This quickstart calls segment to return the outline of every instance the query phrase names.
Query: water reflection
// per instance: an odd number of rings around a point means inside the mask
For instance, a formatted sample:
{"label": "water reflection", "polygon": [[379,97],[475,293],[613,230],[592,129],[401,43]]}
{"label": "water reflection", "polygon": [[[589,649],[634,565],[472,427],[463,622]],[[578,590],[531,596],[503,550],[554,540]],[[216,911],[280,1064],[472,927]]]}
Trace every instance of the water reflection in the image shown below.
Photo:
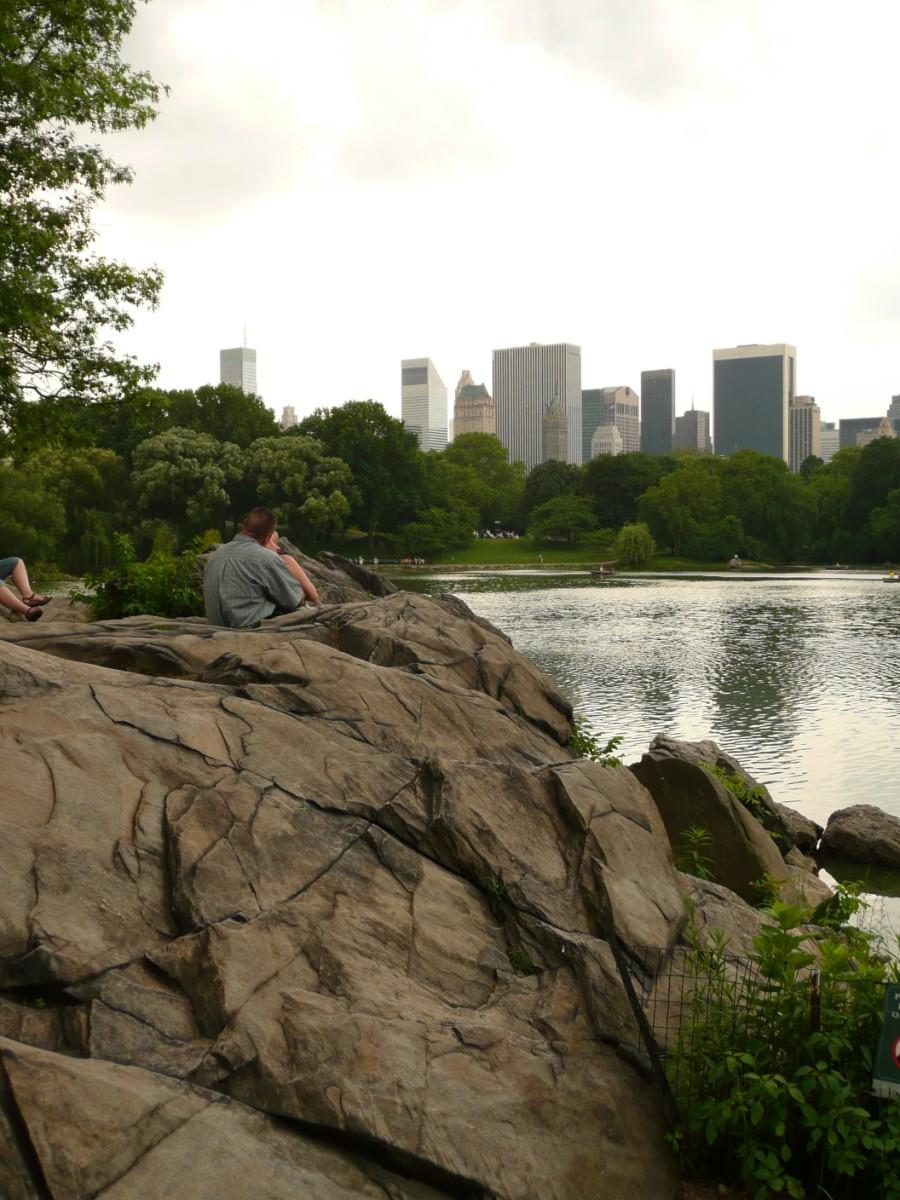
{"label": "water reflection", "polygon": [[852,803],[875,803],[900,815],[900,744],[895,735],[900,715],[896,648],[900,625],[900,589],[885,587],[876,576],[848,573],[764,577],[700,576],[615,577],[609,581],[574,572],[482,575],[476,573],[404,579],[401,586],[428,591],[452,590],[513,638],[514,644],[552,675],[600,736],[623,733],[626,758],[637,757],[657,731],[688,738],[713,737],[773,789],[777,799],[798,805],[822,824],[833,809]]}

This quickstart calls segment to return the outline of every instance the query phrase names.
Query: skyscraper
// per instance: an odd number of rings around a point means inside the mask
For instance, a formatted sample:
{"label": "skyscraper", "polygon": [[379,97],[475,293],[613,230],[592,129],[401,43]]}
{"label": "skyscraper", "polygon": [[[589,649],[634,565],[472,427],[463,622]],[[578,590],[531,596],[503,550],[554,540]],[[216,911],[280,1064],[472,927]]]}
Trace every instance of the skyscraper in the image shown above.
{"label": "skyscraper", "polygon": [[469,371],[464,370],[456,387],[453,425],[454,437],[473,432],[491,434],[495,433],[494,403],[484,384],[476,384]]}
{"label": "skyscraper", "polygon": [[582,394],[582,435],[583,457],[585,461],[591,457],[591,440],[594,432],[600,425],[615,425],[619,430],[622,439],[623,453],[639,451],[641,446],[640,419],[640,401],[638,396],[630,387],[620,386],[586,390]]}
{"label": "skyscraper", "polygon": [[676,419],[673,440],[673,449],[688,449],[703,453],[712,453],[712,445],[709,431],[710,421],[710,414],[704,410],[697,410],[692,408]]}
{"label": "skyscraper", "polygon": [[871,431],[877,428],[882,418],[877,416],[870,418],[859,418],[839,419],[840,449],[858,445],[857,439],[859,434]]}
{"label": "skyscraper", "polygon": [[616,425],[612,424],[599,425],[594,431],[591,438],[591,458],[606,455],[616,456],[624,452],[621,433]]}
{"label": "skyscraper", "polygon": [[445,449],[447,444],[447,389],[429,357],[401,360],[401,413],[404,426],[418,437],[420,448],[424,451],[433,450],[440,451]]}
{"label": "skyscraper", "polygon": [[641,422],[640,448],[642,452],[655,455],[666,454],[672,451],[675,425],[675,371],[671,369],[659,369],[641,372],[640,418]]}
{"label": "skyscraper", "polygon": [[567,462],[568,442],[568,418],[558,399],[553,399],[544,411],[542,436],[543,440],[543,461],[556,460],[562,462]]}
{"label": "skyscraper", "polygon": [[836,422],[820,422],[820,456],[824,463],[829,463],[840,447],[840,437]]}
{"label": "skyscraper", "polygon": [[284,406],[282,412],[282,416],[279,423],[282,430],[285,430],[299,424],[294,406]]}
{"label": "skyscraper", "polygon": [[820,409],[812,396],[797,396],[792,400],[789,410],[789,467],[792,472],[799,473],[802,463],[811,455],[821,457]]}
{"label": "skyscraper", "polygon": [[567,461],[578,465],[582,462],[581,368],[581,348],[568,344],[544,345],[533,343],[528,346],[493,351],[493,391],[497,436],[507,450],[510,461],[522,460],[528,470],[546,459],[543,441],[545,412],[555,401],[566,420]]}
{"label": "skyscraper", "polygon": [[786,344],[768,345],[746,345],[713,351],[714,379],[714,401],[713,412],[716,453],[728,455],[742,449],[751,449],[789,460],[789,434],[788,409],[795,392],[796,349]]}
{"label": "skyscraper", "polygon": [[891,403],[888,409],[887,416],[892,423],[896,432],[900,435],[900,395],[894,395],[892,399]]}
{"label": "skyscraper", "polygon": [[239,388],[246,394],[257,394],[257,358],[256,351],[245,346],[220,350],[220,382]]}

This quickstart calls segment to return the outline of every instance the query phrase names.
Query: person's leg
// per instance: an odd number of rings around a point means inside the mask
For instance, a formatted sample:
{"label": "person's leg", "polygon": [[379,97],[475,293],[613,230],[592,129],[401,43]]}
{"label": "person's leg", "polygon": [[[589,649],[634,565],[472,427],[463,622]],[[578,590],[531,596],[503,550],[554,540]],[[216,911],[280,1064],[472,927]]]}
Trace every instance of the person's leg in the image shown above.
{"label": "person's leg", "polygon": [[26,614],[31,611],[31,607],[18,598],[11,590],[10,588],[4,585],[0,585],[0,604],[9,609],[17,613]]}
{"label": "person's leg", "polygon": [[30,583],[24,561],[19,559],[11,574],[12,581],[20,593],[23,599],[29,606],[42,605],[47,603],[50,598],[34,593]]}

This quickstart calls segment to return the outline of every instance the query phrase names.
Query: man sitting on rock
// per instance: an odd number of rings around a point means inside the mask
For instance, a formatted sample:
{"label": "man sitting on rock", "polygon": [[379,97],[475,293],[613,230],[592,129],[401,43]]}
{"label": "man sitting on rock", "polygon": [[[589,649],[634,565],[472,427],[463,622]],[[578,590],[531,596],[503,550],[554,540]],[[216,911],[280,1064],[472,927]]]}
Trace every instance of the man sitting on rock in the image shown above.
{"label": "man sitting on rock", "polygon": [[235,628],[255,627],[266,618],[295,611],[307,601],[318,604],[316,588],[295,559],[281,550],[275,535],[276,517],[268,508],[256,507],[242,521],[240,532],[229,542],[216,549],[205,564],[203,587],[206,616],[210,624]]}

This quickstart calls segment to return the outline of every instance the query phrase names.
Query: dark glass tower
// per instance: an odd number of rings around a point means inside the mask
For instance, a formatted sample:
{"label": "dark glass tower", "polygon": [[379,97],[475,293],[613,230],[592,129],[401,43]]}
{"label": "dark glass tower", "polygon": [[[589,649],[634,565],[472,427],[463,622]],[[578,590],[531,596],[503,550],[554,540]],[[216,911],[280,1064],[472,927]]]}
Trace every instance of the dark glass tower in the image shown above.
{"label": "dark glass tower", "polygon": [[784,344],[750,345],[714,351],[714,433],[716,454],[729,455],[741,449],[752,449],[789,461],[789,434],[788,411],[795,392],[796,352],[794,347]]}
{"label": "dark glass tower", "polygon": [[675,423],[675,371],[671,369],[661,369],[641,372],[641,452],[648,454],[658,455],[672,452]]}

